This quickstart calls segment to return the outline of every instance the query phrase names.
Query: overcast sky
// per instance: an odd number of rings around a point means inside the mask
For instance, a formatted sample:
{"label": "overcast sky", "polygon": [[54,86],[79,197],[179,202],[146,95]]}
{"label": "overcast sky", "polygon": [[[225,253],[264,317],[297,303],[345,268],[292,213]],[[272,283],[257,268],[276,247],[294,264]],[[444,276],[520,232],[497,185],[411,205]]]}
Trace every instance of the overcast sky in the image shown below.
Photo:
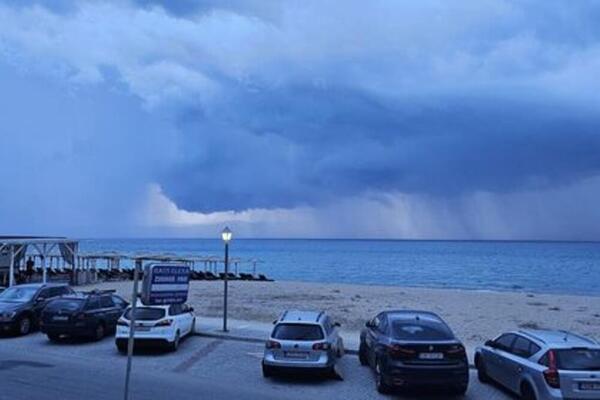
{"label": "overcast sky", "polygon": [[215,236],[225,224],[246,237],[322,237],[600,240],[600,3],[596,1],[508,0],[447,1],[269,1],[214,0],[0,1],[0,234],[61,234],[73,236]]}

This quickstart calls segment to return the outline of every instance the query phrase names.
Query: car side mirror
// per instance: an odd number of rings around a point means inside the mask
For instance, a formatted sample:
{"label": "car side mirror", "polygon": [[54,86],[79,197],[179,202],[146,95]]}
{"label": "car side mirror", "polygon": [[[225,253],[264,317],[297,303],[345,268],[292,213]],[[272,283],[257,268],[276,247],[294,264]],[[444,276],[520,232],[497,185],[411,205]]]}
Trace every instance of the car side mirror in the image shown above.
{"label": "car side mirror", "polygon": [[485,342],[485,346],[495,348],[496,346],[494,341],[492,340],[488,340]]}
{"label": "car side mirror", "polygon": [[341,324],[338,322],[336,322],[332,325],[335,327],[341,327]]}
{"label": "car side mirror", "polygon": [[274,325],[279,321],[275,320],[271,323]]}
{"label": "car side mirror", "polygon": [[367,321],[365,324],[366,327],[368,328],[372,328],[374,327],[374,323],[373,325],[372,321]]}

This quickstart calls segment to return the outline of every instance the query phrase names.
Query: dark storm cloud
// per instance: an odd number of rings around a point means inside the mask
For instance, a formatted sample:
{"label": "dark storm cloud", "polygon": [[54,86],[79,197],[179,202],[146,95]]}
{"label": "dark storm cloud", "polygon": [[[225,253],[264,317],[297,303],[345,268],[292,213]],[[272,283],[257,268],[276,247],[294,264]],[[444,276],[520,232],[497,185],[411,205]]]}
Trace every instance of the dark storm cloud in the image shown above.
{"label": "dark storm cloud", "polygon": [[[183,209],[203,212],[259,208],[328,207],[346,198],[379,199],[400,194],[428,200],[437,207],[443,201],[460,203],[463,198],[484,193],[530,201],[517,193],[549,193],[585,181],[594,186],[600,173],[600,77],[600,2],[528,1],[489,0],[445,2],[351,1],[172,1],[64,1],[57,3],[29,0],[20,4],[0,2],[0,54],[12,69],[71,87],[90,87],[106,94],[106,103],[115,92],[131,94],[143,111],[129,105],[121,112],[128,122],[138,118],[151,126],[158,119],[167,126],[159,132],[148,128],[160,142],[134,170],[137,183],[158,183],[166,196]],[[142,134],[122,145],[128,155],[147,140]],[[107,144],[126,133],[121,129],[102,131]],[[35,113],[44,106],[34,102],[26,111]],[[75,90],[71,95],[81,99],[86,91]],[[109,163],[98,165],[100,170],[116,168]],[[76,101],[69,109],[75,115],[79,114]],[[32,91],[24,84],[14,92]],[[578,192],[581,197],[595,191],[591,189]]]}
{"label": "dark storm cloud", "polygon": [[408,99],[388,101],[351,90],[320,90],[295,87],[280,91],[236,96],[237,101],[234,106],[208,116],[191,111],[180,126],[187,148],[201,149],[196,156],[189,157],[161,180],[167,193],[181,206],[187,209],[200,210],[284,207],[327,202],[338,196],[355,196],[365,192],[390,192],[395,191],[441,196],[453,196],[476,191],[505,192],[567,184],[600,172],[600,116],[592,111],[579,109],[558,99],[501,98],[491,95],[484,98],[446,96],[420,103]]}

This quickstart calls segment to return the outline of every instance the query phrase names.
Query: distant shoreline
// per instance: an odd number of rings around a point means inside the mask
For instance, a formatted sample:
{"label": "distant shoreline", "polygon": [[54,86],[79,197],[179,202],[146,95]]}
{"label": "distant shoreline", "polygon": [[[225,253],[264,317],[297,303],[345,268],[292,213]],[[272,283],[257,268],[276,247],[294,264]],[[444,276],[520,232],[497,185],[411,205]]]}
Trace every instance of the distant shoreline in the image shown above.
{"label": "distant shoreline", "polygon": [[[559,243],[574,244],[579,243],[600,244],[600,240],[578,240],[556,239],[407,239],[375,238],[302,238],[276,238],[266,237],[262,238],[250,237],[236,237],[235,241],[336,241],[362,241],[385,242],[429,242],[452,243],[467,243],[471,242],[476,243]],[[78,240],[84,241],[123,240],[164,240],[168,241],[183,240],[187,241],[198,240],[212,240],[221,242],[220,237],[158,237],[151,236],[147,237],[110,237],[88,238],[79,238]]]}

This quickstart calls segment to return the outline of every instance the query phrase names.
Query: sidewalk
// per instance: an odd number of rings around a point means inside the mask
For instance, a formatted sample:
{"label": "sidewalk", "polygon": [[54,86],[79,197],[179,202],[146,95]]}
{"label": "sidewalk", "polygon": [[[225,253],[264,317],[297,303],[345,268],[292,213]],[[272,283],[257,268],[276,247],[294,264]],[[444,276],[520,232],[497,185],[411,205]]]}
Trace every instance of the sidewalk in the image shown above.
{"label": "sidewalk", "polygon": [[[228,332],[223,332],[222,327],[223,322],[222,318],[216,318],[197,316],[197,320],[195,333],[200,336],[259,343],[264,343],[269,336],[273,328],[272,324],[262,322],[228,319]],[[346,353],[351,354],[357,354],[359,342],[359,337],[360,333],[355,331],[345,331],[341,329],[340,334],[343,339]]]}

